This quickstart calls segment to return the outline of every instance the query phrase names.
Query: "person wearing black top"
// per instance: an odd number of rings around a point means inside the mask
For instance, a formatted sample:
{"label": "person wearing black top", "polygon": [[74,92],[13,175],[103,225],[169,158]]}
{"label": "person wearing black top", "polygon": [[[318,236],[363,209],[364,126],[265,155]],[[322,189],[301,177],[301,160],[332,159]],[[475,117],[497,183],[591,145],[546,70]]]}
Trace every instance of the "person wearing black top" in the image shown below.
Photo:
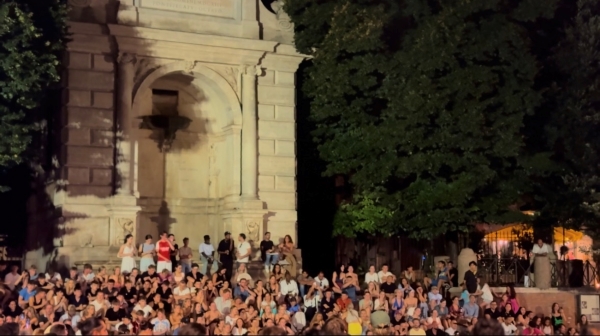
{"label": "person wearing black top", "polygon": [[191,278],[194,282],[198,281],[201,281],[204,275],[198,271],[199,269],[199,265],[195,263],[191,265],[191,271],[187,274],[186,275],[186,279],[189,281]]}
{"label": "person wearing black top", "polygon": [[119,290],[114,286],[115,282],[113,279],[109,279],[106,284],[106,287],[102,289],[102,291],[108,299],[108,300],[113,301],[117,296],[119,292]]}
{"label": "person wearing black top", "polygon": [[119,307],[120,306],[118,301],[114,300],[113,302],[112,300],[112,308],[107,310],[105,314],[105,317],[108,321],[110,325],[114,326],[119,323],[126,314],[125,310]]}
{"label": "person wearing black top", "polygon": [[458,285],[458,271],[454,266],[452,261],[449,261],[448,264],[448,275],[451,286],[455,286]]}
{"label": "person wearing black top", "polygon": [[464,277],[465,285],[467,290],[469,294],[475,294],[477,291],[478,286],[477,279],[477,265],[475,261],[471,261],[469,264],[469,270],[466,271]]}
{"label": "person wearing black top", "polygon": [[81,288],[77,286],[74,291],[72,295],[69,297],[68,301],[69,305],[74,305],[77,311],[81,311],[85,309],[85,308],[89,303],[88,298],[84,296],[83,297]]}
{"label": "person wearing black top", "polygon": [[490,308],[485,309],[484,314],[484,315],[486,318],[490,318],[496,320],[503,315],[502,314],[500,311],[500,309],[498,309],[497,304],[494,300],[490,304]]}
{"label": "person wearing black top", "polygon": [[158,273],[156,271],[156,266],[154,265],[149,265],[147,271],[137,276],[136,281],[136,282],[140,282],[151,281],[159,277]]}
{"label": "person wearing black top", "polygon": [[394,294],[397,287],[392,281],[393,281],[391,276],[389,276],[386,280],[386,282],[381,284],[380,286],[380,290],[384,292],[384,293],[388,295],[390,294]]}
{"label": "person wearing black top", "polygon": [[271,259],[276,259],[272,255],[267,253],[273,252],[274,244],[270,239],[270,232],[266,232],[264,236],[264,240],[260,243],[261,259],[263,260],[265,269],[266,272],[270,272],[270,268],[272,263],[274,264],[276,260],[271,261]]}
{"label": "person wearing black top", "polygon": [[171,310],[171,306],[170,302],[173,297],[173,295],[169,282],[166,281],[161,284],[161,286],[157,289],[156,293],[159,294],[164,305],[164,309],[167,314],[170,314]]}
{"label": "person wearing black top", "polygon": [[124,298],[126,302],[130,305],[135,305],[135,302],[137,298],[137,290],[136,288],[132,286],[132,284],[130,280],[126,280],[125,282],[125,286],[120,290],[119,294],[123,295]]}
{"label": "person wearing black top", "polygon": [[321,300],[321,302],[319,306],[319,311],[324,315],[325,319],[327,319],[334,309],[335,300],[333,297],[333,293],[332,291],[328,289],[325,293],[325,297]]}
{"label": "person wearing black top", "polygon": [[171,272],[174,272],[178,264],[177,260],[177,256],[179,253],[178,248],[178,244],[175,243],[175,237],[173,234],[169,234],[168,237],[168,238],[171,242],[173,245],[174,249],[170,251],[170,257],[172,265],[172,269]]}
{"label": "person wearing black top", "polygon": [[220,256],[220,260],[223,266],[226,270],[226,276],[229,281],[232,275],[233,267],[233,253],[234,249],[233,246],[233,242],[231,239],[231,232],[225,232],[225,238],[219,243],[217,251]]}

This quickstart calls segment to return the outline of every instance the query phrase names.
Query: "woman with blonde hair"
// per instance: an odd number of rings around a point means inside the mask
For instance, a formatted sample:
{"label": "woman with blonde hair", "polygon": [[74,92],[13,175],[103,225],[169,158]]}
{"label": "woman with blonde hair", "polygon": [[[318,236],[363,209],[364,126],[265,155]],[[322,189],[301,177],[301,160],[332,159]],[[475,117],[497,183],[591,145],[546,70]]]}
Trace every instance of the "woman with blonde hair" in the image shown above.
{"label": "woman with blonde hair", "polygon": [[294,253],[295,251],[295,246],[292,239],[290,235],[286,235],[283,240],[283,243],[278,246],[281,252],[282,256],[279,263],[286,270],[290,273],[291,277],[295,279],[297,275],[297,261]]}

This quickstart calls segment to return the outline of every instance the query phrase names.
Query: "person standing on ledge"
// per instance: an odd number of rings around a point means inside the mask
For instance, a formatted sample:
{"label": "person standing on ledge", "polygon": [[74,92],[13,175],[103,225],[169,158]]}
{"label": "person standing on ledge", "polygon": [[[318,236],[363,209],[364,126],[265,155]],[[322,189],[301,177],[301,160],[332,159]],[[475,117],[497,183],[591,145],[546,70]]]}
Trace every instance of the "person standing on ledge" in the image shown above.
{"label": "person standing on ledge", "polygon": [[543,239],[539,238],[537,241],[537,244],[534,245],[532,250],[530,254],[530,273],[529,277],[533,280],[533,274],[535,266],[535,263],[536,257],[548,256],[553,255],[553,253],[552,249],[549,245],[544,243]]}
{"label": "person standing on ledge", "polygon": [[175,243],[175,238],[174,234],[170,234],[169,233],[168,238],[174,248],[173,249],[170,253],[170,259],[172,267],[172,269],[170,269],[170,272],[174,272],[176,267],[178,264],[177,260],[178,250],[179,249],[178,244]]}
{"label": "person standing on ledge", "polygon": [[477,292],[478,287],[477,274],[477,264],[474,260],[469,263],[469,270],[466,271],[464,276],[464,280],[466,288],[469,294],[475,295]]}
{"label": "person standing on ledge", "polygon": [[170,255],[171,257],[171,251],[175,250],[174,246],[168,238],[168,232],[163,232],[160,237],[162,238],[157,242],[156,247],[157,255],[158,259],[157,266],[157,272],[161,272],[165,269],[172,270],[172,265]]}
{"label": "person standing on ledge", "polygon": [[217,251],[220,256],[220,260],[223,266],[226,270],[226,277],[228,281],[231,279],[233,267],[233,249],[234,251],[233,242],[231,239],[231,232],[225,232],[225,238],[219,243]]}

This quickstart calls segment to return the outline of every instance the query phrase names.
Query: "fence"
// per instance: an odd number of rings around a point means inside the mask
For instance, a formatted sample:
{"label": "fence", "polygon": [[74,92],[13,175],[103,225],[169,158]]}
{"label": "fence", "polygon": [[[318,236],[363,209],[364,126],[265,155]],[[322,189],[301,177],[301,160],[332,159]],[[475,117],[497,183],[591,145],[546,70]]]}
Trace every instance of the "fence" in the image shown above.
{"label": "fence", "polygon": [[[505,258],[497,257],[480,257],[478,260],[478,273],[482,278],[482,283],[487,283],[491,286],[502,286],[510,284],[517,286],[524,286],[526,277],[531,270],[529,259],[520,257]],[[573,287],[594,286],[597,284],[596,279],[596,268],[589,261],[565,260],[556,260],[551,262],[551,283],[552,287]],[[529,286],[534,287],[535,285],[534,279],[529,279]]]}

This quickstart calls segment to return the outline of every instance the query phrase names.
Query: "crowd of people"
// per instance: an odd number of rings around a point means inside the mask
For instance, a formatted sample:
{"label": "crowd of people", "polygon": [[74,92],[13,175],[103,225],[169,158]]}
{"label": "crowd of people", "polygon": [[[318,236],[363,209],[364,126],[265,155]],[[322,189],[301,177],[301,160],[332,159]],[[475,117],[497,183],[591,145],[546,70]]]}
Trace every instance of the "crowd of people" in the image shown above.
{"label": "crowd of people", "polygon": [[[155,244],[149,235],[141,246],[133,245],[133,237],[128,236],[117,254],[122,260],[121,266],[111,270],[101,267],[95,270],[88,263],[82,270],[72,267],[66,275],[50,270],[40,273],[34,266],[20,273],[17,266],[0,265],[2,308],[0,315],[0,334],[95,335],[313,335],[498,335],[569,335],[586,334],[587,316],[582,316],[576,325],[569,326],[561,306],[553,305],[548,316],[539,316],[519,304],[513,287],[509,286],[505,293],[493,293],[486,284],[481,285],[475,261],[471,263],[462,283],[458,284],[458,273],[451,262],[440,261],[433,276],[418,279],[415,271],[410,267],[398,275],[392,274],[385,264],[378,271],[373,265],[364,276],[359,276],[350,265],[339,267],[329,278],[322,272],[313,277],[303,271],[297,272],[293,240],[287,235],[281,244],[272,243],[268,232],[259,246],[264,265],[263,276],[253,278],[248,272],[248,263],[253,257],[253,251],[244,234],[240,234],[235,242],[228,231],[215,250],[208,235],[195,251],[191,249],[187,237],[179,247],[174,236],[164,232]],[[464,289],[461,296],[452,296],[449,289],[458,285]]]}

